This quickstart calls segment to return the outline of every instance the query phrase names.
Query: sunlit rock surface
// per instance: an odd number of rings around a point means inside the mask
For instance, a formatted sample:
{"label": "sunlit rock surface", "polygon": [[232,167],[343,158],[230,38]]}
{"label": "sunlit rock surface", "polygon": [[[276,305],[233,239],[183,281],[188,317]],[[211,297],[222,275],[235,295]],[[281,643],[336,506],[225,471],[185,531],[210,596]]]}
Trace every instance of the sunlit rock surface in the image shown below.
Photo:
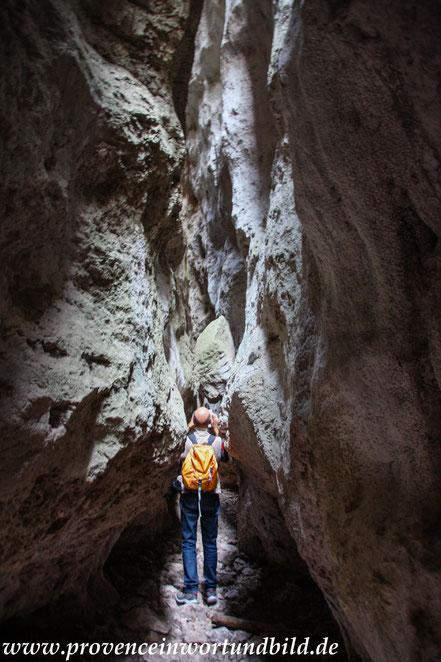
{"label": "sunlit rock surface", "polygon": [[101,566],[124,526],[144,510],[152,535],[161,521],[164,487],[185,418],[180,389],[185,396],[192,358],[186,343],[186,319],[179,308],[177,288],[172,269],[181,261],[185,242],[178,217],[181,205],[180,176],[185,152],[181,127],[174,110],[169,79],[188,9],[187,4],[164,0],[148,3],[52,0],[47,2],[2,2],[2,87],[1,116],[3,149],[1,170],[2,234],[1,319],[2,323],[1,542],[0,612],[3,617],[28,611],[71,591],[87,592],[87,578]]}
{"label": "sunlit rock surface", "polygon": [[231,441],[242,472],[243,540],[270,550],[277,535],[264,517],[278,508],[290,534],[327,599],[353,650],[370,661],[437,659],[441,641],[439,441],[440,425],[440,261],[438,241],[440,229],[440,15],[436,3],[395,2],[381,3],[269,0],[214,0],[204,6],[198,33],[187,107],[188,177],[184,209],[193,238],[189,248],[189,272],[197,274],[192,302],[195,319],[223,314],[230,324],[238,352],[224,403],[229,408]]}

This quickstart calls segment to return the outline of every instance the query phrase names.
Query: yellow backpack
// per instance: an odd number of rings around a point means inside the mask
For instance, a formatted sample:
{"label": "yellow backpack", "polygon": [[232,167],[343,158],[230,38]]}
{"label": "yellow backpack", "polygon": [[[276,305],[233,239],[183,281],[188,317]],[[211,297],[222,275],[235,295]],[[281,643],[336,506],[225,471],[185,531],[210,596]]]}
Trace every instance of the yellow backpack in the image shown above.
{"label": "yellow backpack", "polygon": [[206,444],[197,444],[195,435],[192,433],[188,436],[193,443],[182,465],[182,477],[185,488],[193,490],[204,491],[210,492],[215,490],[218,484],[219,477],[218,472],[218,465],[212,445],[216,438],[211,434]]}

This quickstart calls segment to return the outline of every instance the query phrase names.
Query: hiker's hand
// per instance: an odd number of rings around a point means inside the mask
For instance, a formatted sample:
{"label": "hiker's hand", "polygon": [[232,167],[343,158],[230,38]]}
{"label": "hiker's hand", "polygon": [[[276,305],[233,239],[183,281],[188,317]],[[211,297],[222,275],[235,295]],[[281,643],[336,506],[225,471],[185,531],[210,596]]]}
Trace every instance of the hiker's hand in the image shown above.
{"label": "hiker's hand", "polygon": [[219,420],[216,414],[214,413],[212,413],[211,420],[211,426],[216,436],[219,436],[219,429],[218,424],[219,426]]}
{"label": "hiker's hand", "polygon": [[228,435],[228,421],[224,419],[221,424],[219,430],[220,428],[220,436],[225,439]]}
{"label": "hiker's hand", "polygon": [[187,430],[188,432],[195,426],[195,422],[194,421],[193,416],[192,416],[187,426]]}

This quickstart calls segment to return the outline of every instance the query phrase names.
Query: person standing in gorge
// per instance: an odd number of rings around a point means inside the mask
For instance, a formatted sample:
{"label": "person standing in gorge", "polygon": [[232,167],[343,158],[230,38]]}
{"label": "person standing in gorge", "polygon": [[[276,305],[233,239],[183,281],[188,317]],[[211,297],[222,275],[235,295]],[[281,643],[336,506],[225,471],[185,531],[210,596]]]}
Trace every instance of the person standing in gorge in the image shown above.
{"label": "person standing in gorge", "polygon": [[[216,604],[217,569],[217,539],[220,504],[219,496],[221,491],[218,473],[218,463],[221,461],[228,462],[229,456],[219,435],[217,416],[205,407],[199,407],[193,414],[187,429],[187,437],[184,451],[181,455],[181,474],[178,478],[182,484],[182,491],[180,499],[182,548],[185,592],[178,592],[176,598],[177,604],[197,603],[199,581],[198,577],[196,548],[197,526],[199,515],[201,520],[201,527],[204,555],[204,582],[203,586],[207,604],[212,605]],[[210,425],[215,434],[210,434],[209,429]]]}

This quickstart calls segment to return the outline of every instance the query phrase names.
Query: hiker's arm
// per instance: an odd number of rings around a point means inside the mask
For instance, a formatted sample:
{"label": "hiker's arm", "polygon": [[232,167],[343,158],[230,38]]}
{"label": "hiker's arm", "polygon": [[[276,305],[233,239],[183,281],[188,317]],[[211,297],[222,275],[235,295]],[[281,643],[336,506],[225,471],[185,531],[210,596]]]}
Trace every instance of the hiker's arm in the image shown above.
{"label": "hiker's arm", "polygon": [[185,443],[185,447],[183,452],[181,454],[180,459],[181,465],[187,455],[192,445],[191,441],[187,438]]}
{"label": "hiker's arm", "polygon": [[191,431],[194,426],[195,428],[195,423],[193,417],[193,415],[188,423],[187,428],[187,433]]}
{"label": "hiker's arm", "polygon": [[177,463],[177,470],[176,477],[171,483],[168,491],[165,495],[166,499],[170,501],[170,500],[174,499],[175,495],[182,492],[183,488],[182,474],[181,473],[183,461],[188,452],[187,445],[188,440],[187,438],[183,453],[181,453]]}
{"label": "hiker's arm", "polygon": [[178,474],[176,480],[180,485],[182,487],[177,491],[182,491],[183,486],[182,473],[181,475],[182,465],[184,461],[184,460],[188,453],[190,448],[191,448],[191,441],[187,438],[185,443],[185,447],[179,458],[178,465]]}
{"label": "hiker's arm", "polygon": [[214,412],[212,415],[211,422],[211,426],[215,435],[215,436],[219,437],[219,420],[216,414]]}

